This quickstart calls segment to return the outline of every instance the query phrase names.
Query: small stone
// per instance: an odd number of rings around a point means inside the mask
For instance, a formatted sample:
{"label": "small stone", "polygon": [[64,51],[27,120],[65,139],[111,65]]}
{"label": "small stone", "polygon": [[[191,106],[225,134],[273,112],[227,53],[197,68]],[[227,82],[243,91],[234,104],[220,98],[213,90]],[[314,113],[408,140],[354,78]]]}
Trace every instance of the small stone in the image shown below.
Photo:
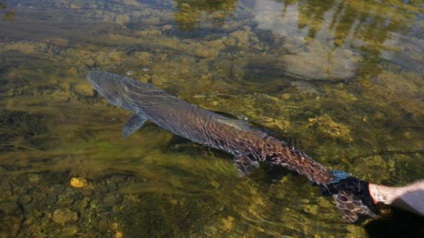
{"label": "small stone", "polygon": [[103,200],[104,207],[105,206],[112,206],[116,204],[117,200],[115,196],[116,195],[110,194],[109,194],[105,196]]}
{"label": "small stone", "polygon": [[[2,219],[2,224],[0,233],[0,237],[17,237],[18,234],[21,229],[21,225],[24,219],[23,216],[9,216]],[[4,231],[4,233],[1,233],[1,231]]]}
{"label": "small stone", "polygon": [[72,195],[59,195],[58,198],[57,203],[61,205],[62,206],[68,206],[72,205],[75,201],[74,199],[70,197]]}
{"label": "small stone", "polygon": [[173,29],[173,26],[169,24],[168,25],[164,25],[162,28],[162,31],[168,31]]}
{"label": "small stone", "polygon": [[54,211],[52,218],[55,223],[61,224],[68,223],[68,222],[71,223],[78,221],[78,214],[75,212],[69,209],[63,208],[59,208]]}
{"label": "small stone", "polygon": [[64,192],[65,186],[61,184],[60,185],[58,184],[59,185],[54,185],[52,188],[52,192],[56,194],[60,194]]}
{"label": "small stone", "polygon": [[115,20],[117,24],[118,23],[120,25],[125,25],[129,23],[130,21],[130,17],[127,15],[123,15],[125,14],[116,16]]}
{"label": "small stone", "polygon": [[32,174],[28,176],[28,180],[30,184],[36,185],[39,184],[42,178],[40,175],[34,174]]}
{"label": "small stone", "polygon": [[61,233],[61,236],[64,237],[75,237],[78,232],[79,231],[77,226],[75,225],[69,225],[65,227],[64,227]]}
{"label": "small stone", "polygon": [[86,179],[77,177],[73,177],[72,179],[71,177],[70,184],[71,186],[77,188],[82,188],[87,186],[88,185],[88,181]]}
{"label": "small stone", "polygon": [[50,194],[46,197],[45,202],[46,203],[50,205],[52,205],[56,203],[58,199],[58,196],[55,194]]}
{"label": "small stone", "polygon": [[111,191],[116,191],[118,187],[116,183],[112,182],[111,182],[107,184],[108,190],[108,191],[113,192]]}
{"label": "small stone", "polygon": [[40,219],[41,218],[46,217],[46,215],[50,216],[50,214],[46,214],[46,212],[41,211],[38,209],[32,207],[31,209],[25,210],[27,217],[31,217],[36,220]]}
{"label": "small stone", "polygon": [[84,189],[81,191],[81,195],[86,196],[92,196],[94,193],[95,192],[91,189]]}
{"label": "small stone", "polygon": [[31,197],[27,195],[24,195],[20,197],[18,201],[20,203],[18,204],[25,205],[29,204],[32,200],[32,199]]}
{"label": "small stone", "polygon": [[130,76],[134,76],[135,75],[135,71],[133,70],[128,70],[127,72],[126,70],[126,75]]}
{"label": "small stone", "polygon": [[304,204],[308,204],[311,202],[307,199],[301,199],[300,202]]}
{"label": "small stone", "polygon": [[89,207],[90,206],[90,202],[88,198],[85,198],[78,204],[79,210],[81,213],[82,214],[84,213],[85,209]]}
{"label": "small stone", "polygon": [[6,180],[1,179],[2,181],[0,183],[0,189],[1,193],[0,196],[9,197],[11,197],[13,195],[13,191],[12,187],[9,182],[5,181]]}
{"label": "small stone", "polygon": [[18,205],[16,203],[12,202],[7,202],[0,204],[0,211],[6,215],[11,215],[15,213],[18,209]]}
{"label": "small stone", "polygon": [[233,229],[234,225],[234,217],[230,216],[226,217],[228,218],[224,218],[221,220],[223,224],[222,225],[222,229],[225,231],[229,231]]}
{"label": "small stone", "polygon": [[76,94],[83,96],[92,96],[94,95],[94,91],[91,85],[87,83],[82,83],[74,85],[74,90]]}
{"label": "small stone", "polygon": [[123,238],[123,232],[121,231],[116,231],[115,234],[115,238]]}

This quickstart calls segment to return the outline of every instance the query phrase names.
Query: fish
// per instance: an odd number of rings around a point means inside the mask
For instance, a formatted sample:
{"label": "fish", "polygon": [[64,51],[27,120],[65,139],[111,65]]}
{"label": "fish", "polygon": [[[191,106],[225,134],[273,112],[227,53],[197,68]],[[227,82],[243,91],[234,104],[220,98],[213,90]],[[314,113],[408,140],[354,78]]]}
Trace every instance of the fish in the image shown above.
{"label": "fish", "polygon": [[147,120],[172,133],[200,144],[229,153],[233,156],[236,167],[243,175],[248,175],[258,168],[261,163],[267,163],[273,166],[280,166],[296,172],[305,177],[314,185],[319,186],[323,195],[332,196],[343,217],[350,222],[357,222],[359,217],[368,216],[375,218],[376,216],[369,208],[369,202],[363,200],[362,191],[364,185],[363,181],[355,178],[344,172],[330,170],[310,157],[305,153],[270,135],[250,125],[250,123],[244,120],[229,118],[217,113],[212,112],[171,95],[161,89],[157,88],[151,84],[134,80],[125,76],[102,71],[93,70],[87,74],[87,78],[95,90],[113,105],[129,111],[133,114],[126,122],[122,129],[122,135],[125,139],[143,126]]}

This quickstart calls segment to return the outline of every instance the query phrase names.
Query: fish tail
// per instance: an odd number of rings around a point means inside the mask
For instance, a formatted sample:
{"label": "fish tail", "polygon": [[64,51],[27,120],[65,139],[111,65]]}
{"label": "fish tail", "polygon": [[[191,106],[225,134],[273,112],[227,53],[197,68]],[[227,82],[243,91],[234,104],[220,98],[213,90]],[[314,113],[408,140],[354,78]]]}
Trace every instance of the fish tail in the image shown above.
{"label": "fish tail", "polygon": [[377,218],[377,215],[373,212],[371,210],[369,206],[364,204],[364,201],[359,197],[349,192],[344,190],[340,190],[337,194],[332,195],[336,203],[336,205],[340,212],[343,218],[349,222],[354,223],[360,221],[360,218],[366,217],[368,216],[373,218]]}
{"label": "fish tail", "polygon": [[332,196],[336,203],[336,205],[344,219],[352,223],[359,222],[360,218],[369,217],[373,218],[377,218],[377,216],[371,209],[374,204],[368,188],[369,183],[361,180],[341,171],[333,171],[334,179],[328,183],[324,185],[320,185],[321,191],[324,196]]}

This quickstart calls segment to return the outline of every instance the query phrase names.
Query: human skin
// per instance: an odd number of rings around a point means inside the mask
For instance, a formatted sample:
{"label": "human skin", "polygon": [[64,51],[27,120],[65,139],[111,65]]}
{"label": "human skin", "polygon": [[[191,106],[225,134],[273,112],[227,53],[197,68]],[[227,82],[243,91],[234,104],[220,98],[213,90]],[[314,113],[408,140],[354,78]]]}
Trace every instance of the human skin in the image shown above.
{"label": "human skin", "polygon": [[397,207],[414,213],[419,215],[424,216],[424,180],[400,187],[392,187],[369,183],[369,193],[373,199],[374,203],[382,203],[388,205]]}

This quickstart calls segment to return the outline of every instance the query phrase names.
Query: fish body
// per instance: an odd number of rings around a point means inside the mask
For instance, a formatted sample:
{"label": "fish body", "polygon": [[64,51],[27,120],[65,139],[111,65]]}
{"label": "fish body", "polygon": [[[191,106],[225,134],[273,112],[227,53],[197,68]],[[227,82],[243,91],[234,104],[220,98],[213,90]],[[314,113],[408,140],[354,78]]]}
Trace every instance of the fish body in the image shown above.
{"label": "fish body", "polygon": [[213,148],[222,150],[233,155],[237,166],[243,173],[247,173],[257,166],[259,162],[267,162],[273,165],[280,165],[304,175],[312,182],[322,184],[328,183],[333,177],[331,172],[304,153],[297,150],[283,142],[249,125],[246,121],[228,118],[221,115],[204,109],[168,94],[164,91],[156,88],[150,84],[139,82],[122,76],[100,71],[91,71],[87,77],[96,90],[114,105],[130,111],[134,114],[127,122],[123,128],[123,137],[128,136],[142,126],[147,119],[161,127],[175,134],[193,141]]}
{"label": "fish body", "polygon": [[[123,136],[127,137],[136,131],[148,120],[175,134],[193,141],[213,148],[222,150],[234,156],[234,161],[238,169],[243,173],[247,174],[258,167],[259,162],[265,162],[275,166],[282,166],[303,175],[311,182],[324,188],[335,181],[339,184],[337,174],[329,170],[306,154],[267,134],[251,126],[246,121],[228,118],[221,115],[204,109],[173,96],[147,83],[139,82],[123,76],[100,71],[89,71],[87,78],[94,88],[112,104],[132,112],[134,115],[128,119],[122,130]],[[343,215],[347,204],[352,204],[352,198],[344,191],[343,196],[335,197],[334,193],[338,194],[337,189],[333,189],[334,197],[338,205],[343,204],[341,210]],[[371,214],[362,207],[355,206],[356,213],[345,216],[347,220],[354,221],[358,218],[356,214]]]}

